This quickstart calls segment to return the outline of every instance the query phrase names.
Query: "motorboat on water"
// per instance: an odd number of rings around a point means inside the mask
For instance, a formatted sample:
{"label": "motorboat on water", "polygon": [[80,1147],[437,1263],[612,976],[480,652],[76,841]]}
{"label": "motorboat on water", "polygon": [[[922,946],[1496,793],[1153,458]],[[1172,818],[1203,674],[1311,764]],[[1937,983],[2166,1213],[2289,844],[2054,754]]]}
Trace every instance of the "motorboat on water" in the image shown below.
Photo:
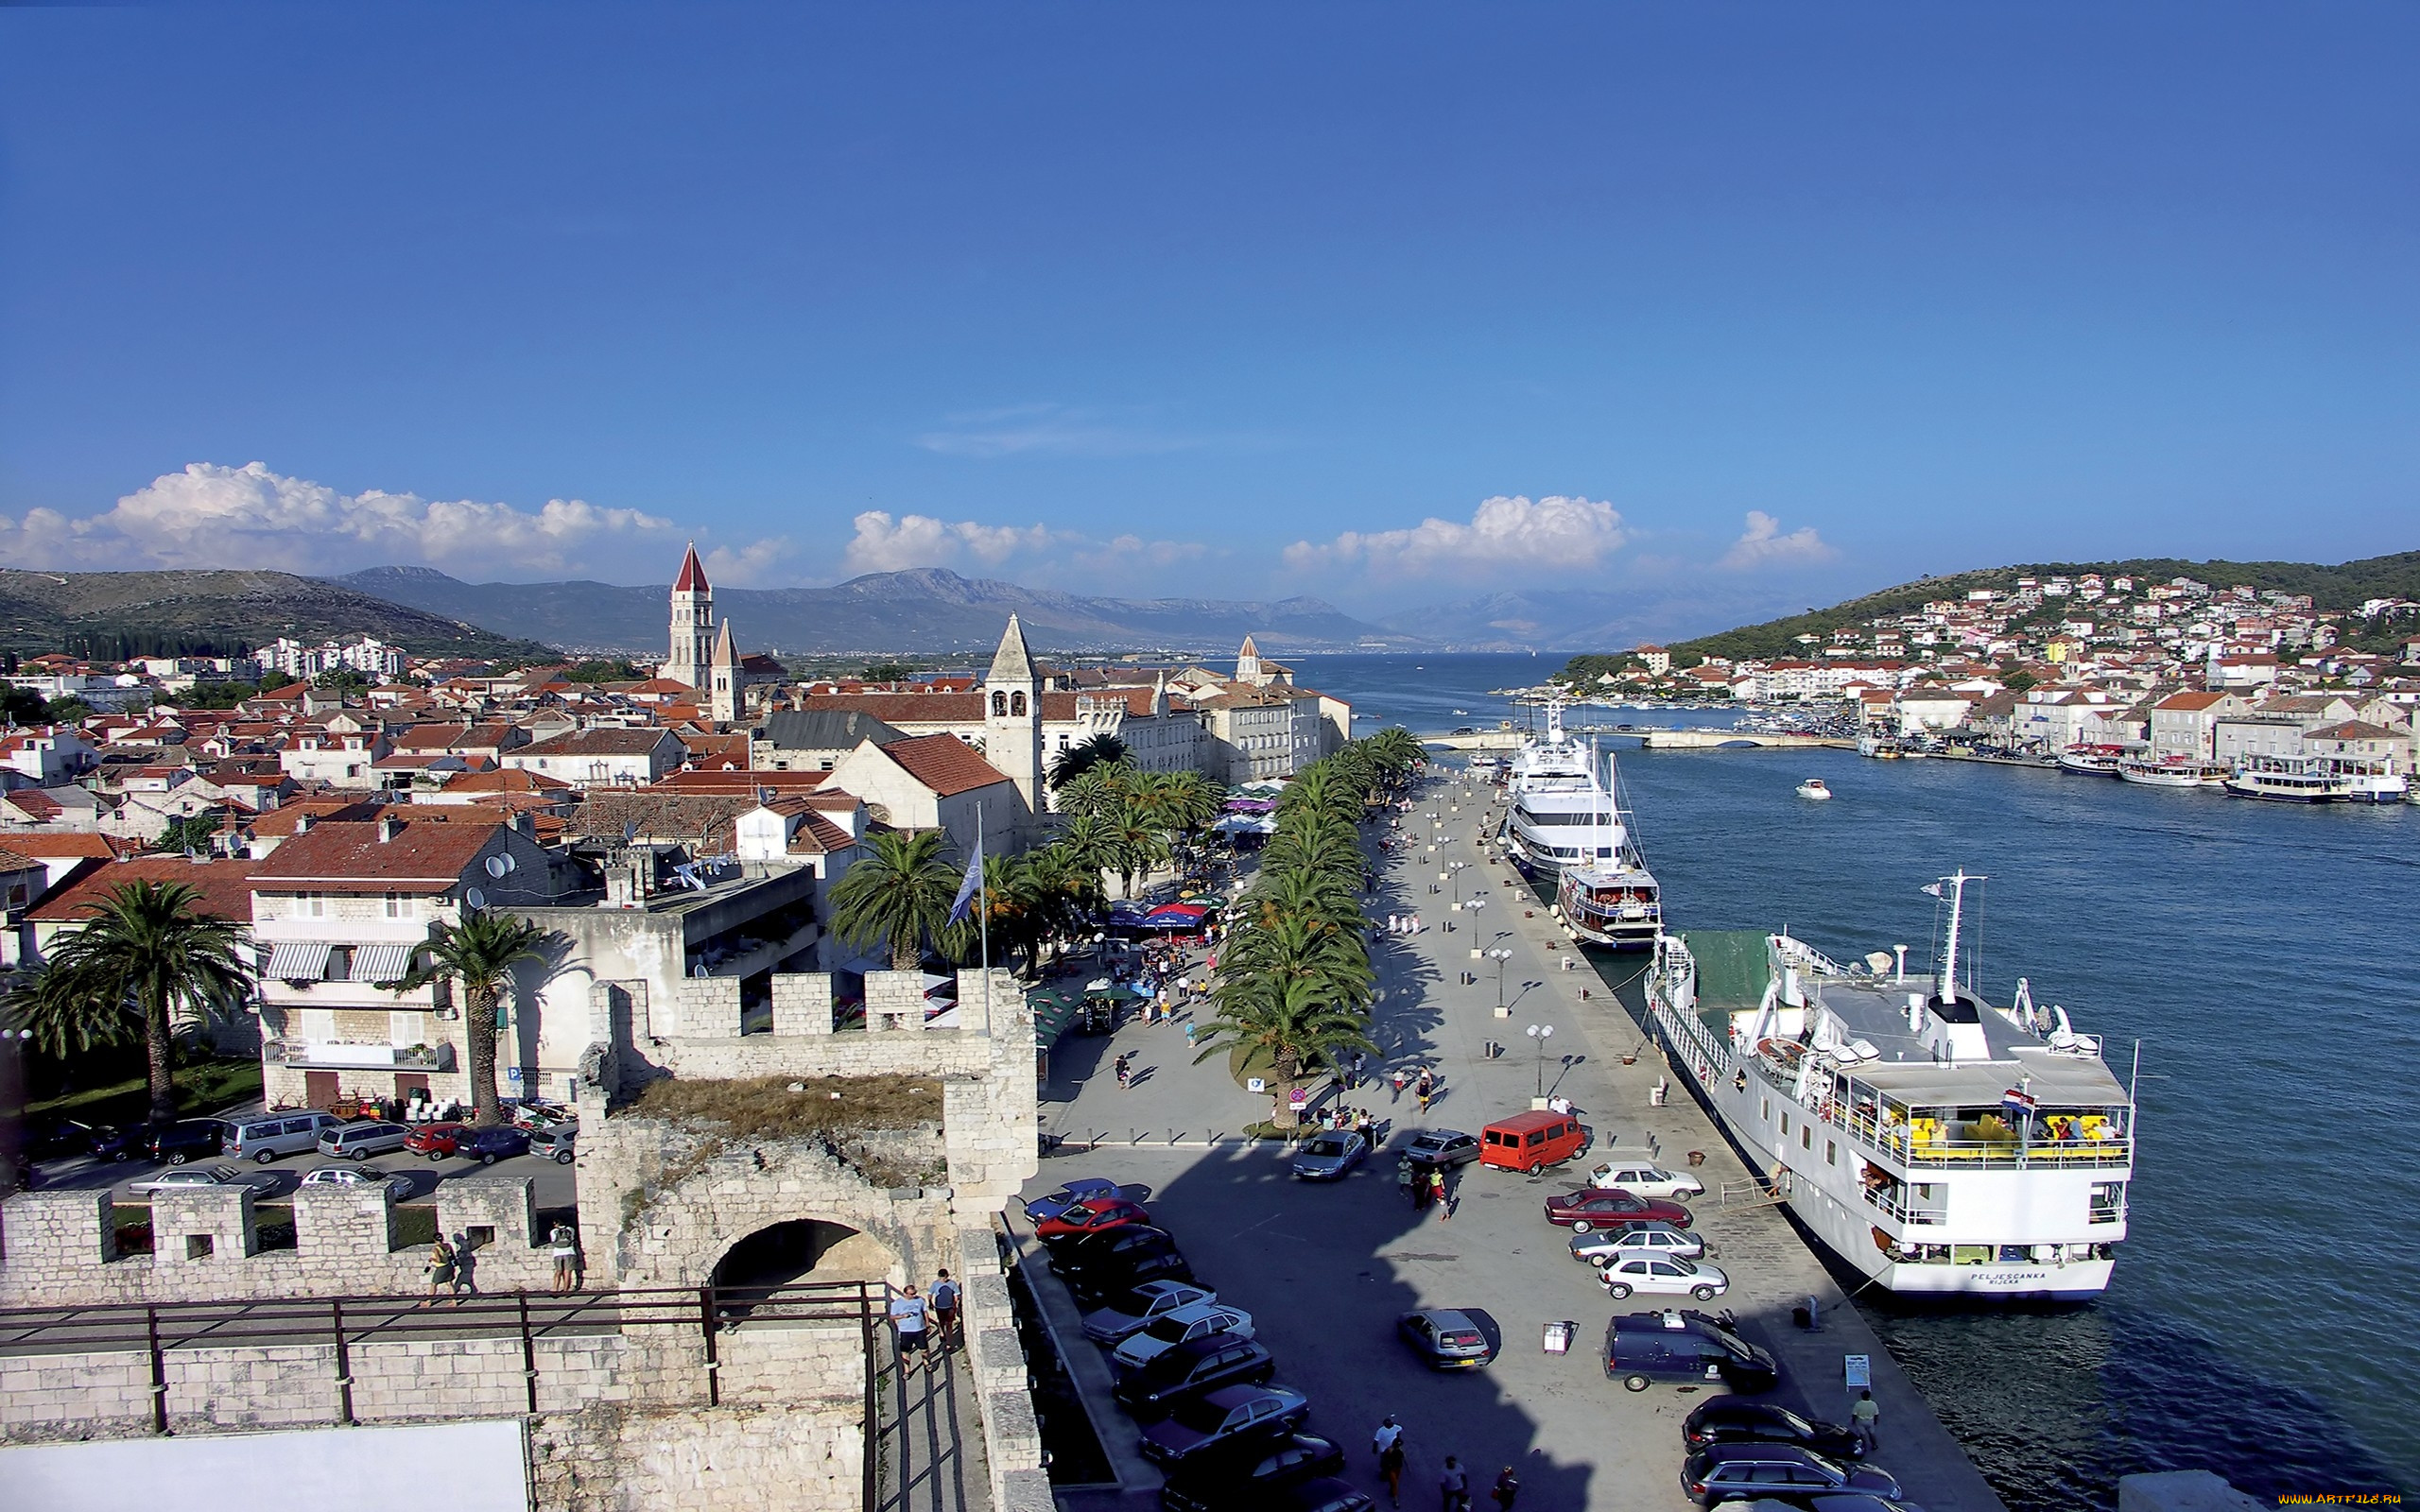
{"label": "motorboat on water", "polygon": [[2133,755],[2119,759],[2117,774],[2122,781],[2139,785],[2184,789],[2223,786],[2231,771],[2225,765],[2172,756],[2154,758],[2144,755]]}
{"label": "motorboat on water", "polygon": [[2061,771],[2073,774],[2110,777],[2120,776],[2119,764],[2133,752],[2131,747],[2114,745],[2080,743],[2066,747],[2058,756],[2057,765]]}
{"label": "motorboat on water", "polygon": [[2062,1007],[2039,1008],[2020,977],[2010,1006],[1993,1005],[1959,974],[1964,892],[1983,880],[1959,873],[1927,887],[1946,904],[1947,936],[1932,976],[1910,975],[1904,949],[1841,965],[1788,933],[1691,930],[1664,936],[1649,976],[1648,1015],[1657,1038],[1756,1170],[1766,1189],[1850,1267],[1893,1293],[1949,1299],[2083,1299],[2104,1291],[2125,1235],[2136,1111],[2133,1090],[2108,1069],[2099,1039],[2075,1032]]}
{"label": "motorboat on water", "polygon": [[1893,760],[1901,759],[1904,753],[1897,741],[1869,735],[1859,738],[1856,749],[1860,756],[1876,759]]}
{"label": "motorboat on water", "polygon": [[1795,789],[1796,796],[1804,799],[1817,800],[1829,800],[1833,796],[1824,782],[1819,778],[1807,778],[1798,784]]}
{"label": "motorboat on water", "polygon": [[2338,801],[2349,796],[2346,781],[2313,759],[2266,755],[2248,756],[2223,783],[2230,796],[2273,801],[2312,803]]}

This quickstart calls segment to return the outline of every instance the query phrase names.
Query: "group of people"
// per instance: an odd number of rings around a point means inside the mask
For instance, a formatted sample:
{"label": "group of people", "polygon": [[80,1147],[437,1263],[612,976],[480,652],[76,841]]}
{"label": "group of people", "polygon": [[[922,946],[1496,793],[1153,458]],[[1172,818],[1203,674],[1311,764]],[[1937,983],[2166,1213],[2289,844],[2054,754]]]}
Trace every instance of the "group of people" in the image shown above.
{"label": "group of people", "polygon": [[1408,1088],[1417,1095],[1421,1114],[1426,1115],[1437,1091],[1438,1080],[1433,1068],[1422,1067],[1415,1073],[1407,1067],[1396,1067],[1391,1075],[1393,1100],[1398,1102]]}
{"label": "group of people", "polygon": [[917,1284],[910,1280],[888,1304],[888,1313],[896,1336],[898,1355],[903,1374],[925,1365],[927,1344],[937,1334],[942,1352],[963,1347],[963,1334],[960,1321],[962,1292],[946,1268],[940,1270],[928,1297],[920,1295]]}
{"label": "group of people", "polygon": [[[429,1291],[422,1306],[434,1306],[442,1297],[450,1297],[454,1305],[459,1307],[464,1297],[475,1293],[471,1256],[474,1247],[466,1231],[450,1237],[440,1231],[434,1239],[424,1266]],[[580,1261],[578,1234],[569,1223],[558,1220],[550,1229],[547,1241],[553,1264],[552,1291],[560,1295],[580,1289]]]}
{"label": "group of people", "polygon": [[[1392,1506],[1401,1506],[1401,1480],[1406,1468],[1405,1431],[1392,1415],[1385,1418],[1374,1434],[1373,1446],[1379,1475],[1388,1487]],[[1440,1482],[1441,1512],[1468,1512],[1472,1505],[1470,1474],[1453,1454],[1444,1457]],[[1487,1495],[1500,1512],[1512,1512],[1521,1486],[1513,1467],[1503,1467]]]}
{"label": "group of people", "polygon": [[1389,914],[1385,932],[1392,936],[1410,936],[1425,932],[1426,925],[1417,915],[1402,915]]}
{"label": "group of people", "polygon": [[1450,1221],[1453,1206],[1446,1174],[1443,1165],[1424,1168],[1408,1154],[1399,1159],[1397,1170],[1399,1189],[1418,1211],[1433,1206],[1438,1209],[1442,1221]]}

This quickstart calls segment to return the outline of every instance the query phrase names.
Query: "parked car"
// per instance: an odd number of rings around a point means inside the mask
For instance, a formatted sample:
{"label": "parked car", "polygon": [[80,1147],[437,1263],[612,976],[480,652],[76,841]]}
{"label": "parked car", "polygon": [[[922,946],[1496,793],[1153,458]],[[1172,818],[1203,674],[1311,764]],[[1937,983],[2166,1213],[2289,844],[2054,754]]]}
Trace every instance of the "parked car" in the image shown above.
{"label": "parked car", "polygon": [[1315,1180],[1339,1180],[1366,1160],[1370,1152],[1369,1142],[1358,1132],[1341,1131],[1320,1134],[1305,1143],[1296,1151],[1291,1162],[1291,1173],[1296,1178]]}
{"label": "parked car", "polygon": [[300,1187],[329,1187],[351,1190],[383,1187],[395,1198],[406,1197],[413,1187],[409,1179],[400,1175],[385,1173],[376,1168],[359,1165],[320,1167],[303,1174]]}
{"label": "parked car", "polygon": [[1710,1263],[1657,1255],[1633,1255],[1615,1260],[1600,1271],[1599,1279],[1611,1297],[1620,1301],[1635,1293],[1686,1295],[1705,1302],[1728,1290],[1727,1275]]}
{"label": "parked car", "polygon": [[400,1144],[401,1148],[432,1160],[448,1160],[455,1152],[455,1143],[458,1137],[469,1125],[457,1121],[416,1125],[406,1127]]}
{"label": "parked car", "polygon": [[103,1160],[115,1161],[126,1160],[143,1148],[140,1135],[110,1125],[92,1125],[72,1119],[49,1118],[29,1125],[26,1154],[32,1158],[43,1160],[85,1156]]}
{"label": "parked car", "polygon": [[1138,1203],[1148,1201],[1151,1189],[1145,1185],[1121,1185],[1104,1177],[1076,1177],[1065,1182],[1054,1192],[1023,1204],[1023,1210],[1029,1221],[1038,1223],[1043,1219],[1057,1216],[1077,1204],[1099,1198],[1120,1198]]}
{"label": "parked car", "polygon": [[1377,1504],[1373,1497],[1339,1478],[1322,1477],[1278,1492],[1268,1504],[1270,1512],[1375,1512]]}
{"label": "parked car", "polygon": [[1547,1198],[1544,1211],[1549,1222],[1582,1232],[1624,1222],[1644,1220],[1663,1222],[1684,1229],[1691,1227],[1694,1219],[1687,1209],[1669,1201],[1641,1197],[1622,1191],[1584,1188]]}
{"label": "parked car", "polygon": [[1175,1403],[1230,1385],[1265,1383],[1275,1372],[1273,1355],[1256,1341],[1212,1335],[1173,1347],[1117,1383],[1113,1393],[1119,1404],[1136,1418],[1164,1416]]}
{"label": "parked car", "polygon": [[1118,1257],[1158,1247],[1175,1248],[1175,1240],[1164,1230],[1145,1224],[1127,1224],[1092,1233],[1050,1250],[1046,1258],[1051,1270],[1069,1280],[1115,1261]]}
{"label": "parked car", "polygon": [[1657,1222],[1625,1223],[1576,1232],[1568,1242],[1572,1258],[1599,1266],[1634,1255],[1650,1254],[1694,1260],[1703,1256],[1705,1246],[1702,1236]]}
{"label": "parked car", "polygon": [[343,1125],[321,1132],[318,1145],[320,1154],[358,1160],[372,1156],[410,1148],[409,1139],[418,1129],[401,1124],[369,1120]]}
{"label": "parked car", "polygon": [[1749,1442],[1713,1444],[1689,1453],[1681,1469],[1683,1490],[1702,1506],[1711,1507],[1720,1502],[1758,1497],[1773,1490],[1869,1492],[1895,1500],[1900,1494],[1899,1485],[1888,1472],[1872,1466],[1843,1466],[1811,1451],[1791,1445]]}
{"label": "parked car", "polygon": [[464,1128],[455,1136],[453,1153],[458,1157],[475,1160],[482,1165],[492,1165],[499,1160],[512,1158],[528,1153],[531,1147],[531,1137],[527,1129],[508,1125],[486,1127]]}
{"label": "parked car", "polygon": [[1848,1427],[1808,1419],[1780,1405],[1720,1395],[1702,1403],[1685,1418],[1681,1434],[1687,1449],[1694,1450],[1718,1442],[1761,1442],[1797,1445],[1836,1460],[1862,1458],[1863,1447],[1858,1435]]}
{"label": "parked car", "polygon": [[235,1159],[250,1159],[266,1165],[283,1155],[309,1153],[316,1149],[322,1131],[342,1125],[332,1113],[315,1111],[239,1116],[227,1121],[229,1130],[221,1152]]}
{"label": "parked car", "polygon": [[1119,1198],[1110,1197],[1093,1199],[1069,1208],[1059,1214],[1036,1223],[1035,1236],[1047,1246],[1057,1246],[1099,1230],[1130,1224],[1149,1224],[1149,1212],[1141,1205]]}
{"label": "parked car", "polygon": [[227,1125],[221,1120],[205,1118],[182,1121],[148,1132],[144,1141],[145,1153],[152,1160],[173,1165],[181,1165],[193,1159],[222,1154]]}
{"label": "parked car", "polygon": [[1476,1368],[1489,1364],[1495,1350],[1478,1322],[1461,1310],[1431,1309],[1405,1313],[1398,1318],[1397,1334],[1422,1357],[1425,1363],[1437,1369]]}
{"label": "parked car", "polygon": [[1170,1474],[1160,1494],[1164,1512],[1256,1512],[1270,1493],[1317,1477],[1337,1475],[1344,1469],[1345,1457],[1341,1445],[1315,1435],[1297,1433],[1274,1440],[1249,1434],[1226,1448],[1205,1451]]}
{"label": "parked car", "polygon": [[1415,1167],[1422,1170],[1465,1165],[1480,1159],[1481,1147],[1477,1136],[1454,1129],[1419,1130],[1404,1146],[1403,1157],[1410,1160]]}
{"label": "parked car", "polygon": [[1177,1281],[1150,1281],[1115,1297],[1099,1310],[1085,1315],[1082,1321],[1086,1337],[1096,1344],[1114,1347],[1156,1319],[1185,1307],[1216,1300],[1215,1293],[1198,1285]]}
{"label": "parked car", "polygon": [[128,1183],[128,1192],[147,1194],[182,1189],[256,1184],[277,1178],[258,1177],[233,1163],[218,1163],[210,1165],[190,1165],[176,1167]]}
{"label": "parked car", "polygon": [[1112,1354],[1113,1368],[1122,1371],[1139,1369],[1151,1359],[1176,1345],[1219,1333],[1246,1339],[1256,1336],[1251,1314],[1237,1308],[1210,1301],[1180,1308],[1160,1316],[1121,1342]]}
{"label": "parked car", "polygon": [[529,1130],[529,1153],[563,1165],[573,1164],[576,1159],[576,1143],[579,1131],[578,1123],[556,1123]]}
{"label": "parked car", "polygon": [[539,1099],[507,1100],[508,1122],[515,1126],[533,1131],[577,1121],[577,1112],[575,1108]]}
{"label": "parked car", "polygon": [[1690,1310],[1668,1310],[1664,1312],[1617,1314],[1608,1322],[1604,1361],[1606,1374],[1632,1391],[1644,1391],[1655,1381],[1726,1383],[1735,1392],[1753,1393],[1772,1389],[1779,1383],[1780,1369],[1770,1353],[1739,1337],[1730,1314],[1715,1315]]}
{"label": "parked car", "polygon": [[1141,1448],[1146,1457],[1172,1469],[1202,1464],[1207,1456],[1235,1452],[1238,1443],[1266,1443],[1299,1427],[1308,1415],[1308,1401],[1302,1394],[1276,1385],[1236,1384],[1208,1391],[1180,1403],[1164,1418],[1143,1427]]}
{"label": "parked car", "polygon": [[1185,1259],[1170,1243],[1129,1253],[1068,1278],[1069,1288],[1080,1305],[1096,1306],[1107,1297],[1153,1280],[1168,1280],[1202,1284]]}
{"label": "parked car", "polygon": [[1653,1162],[1619,1157],[1590,1171],[1588,1183],[1592,1188],[1623,1190],[1643,1197],[1659,1198],[1696,1197],[1704,1195],[1703,1182],[1685,1172],[1672,1172]]}
{"label": "parked car", "polygon": [[1888,1498],[1871,1492],[1852,1491],[1808,1491],[1795,1487],[1770,1486],[1760,1488],[1753,1501],[1728,1500],[1716,1504],[1720,1512],[1927,1512],[1923,1506],[1899,1498]]}

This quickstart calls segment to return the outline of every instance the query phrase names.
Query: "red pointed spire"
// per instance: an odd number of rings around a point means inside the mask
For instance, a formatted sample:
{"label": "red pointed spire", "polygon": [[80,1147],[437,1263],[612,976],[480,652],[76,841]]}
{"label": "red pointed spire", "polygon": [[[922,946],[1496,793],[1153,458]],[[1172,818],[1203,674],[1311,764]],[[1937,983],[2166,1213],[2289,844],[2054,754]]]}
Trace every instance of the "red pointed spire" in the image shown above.
{"label": "red pointed spire", "polygon": [[692,541],[688,547],[679,575],[673,586],[674,592],[710,592],[710,587]]}

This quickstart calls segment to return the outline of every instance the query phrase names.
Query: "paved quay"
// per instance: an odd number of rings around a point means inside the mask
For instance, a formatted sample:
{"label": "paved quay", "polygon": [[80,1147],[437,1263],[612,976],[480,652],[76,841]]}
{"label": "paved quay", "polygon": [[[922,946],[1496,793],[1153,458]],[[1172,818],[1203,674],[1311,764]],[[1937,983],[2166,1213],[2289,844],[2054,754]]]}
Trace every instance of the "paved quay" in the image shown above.
{"label": "paved quay", "polygon": [[[1524,1507],[1677,1512],[1690,1504],[1679,1486],[1680,1422],[1704,1392],[1665,1383],[1634,1395],[1605,1378],[1599,1357],[1608,1318],[1667,1300],[1611,1301],[1539,1211],[1545,1197],[1580,1182],[1578,1169],[1530,1178],[1469,1166],[1460,1176],[1450,1214],[1415,1211],[1398,1194],[1389,1155],[1327,1186],[1291,1180],[1280,1148],[1240,1142],[1243,1125],[1268,1116],[1268,1100],[1236,1087],[1220,1056],[1197,1068],[1178,1023],[1062,1040],[1045,1093],[1044,1128],[1066,1142],[1043,1165],[1031,1194],[1085,1174],[1150,1185],[1152,1211],[1223,1299],[1249,1310],[1279,1365],[1277,1380],[1310,1398],[1311,1429],[1346,1446],[1350,1481],[1379,1491],[1368,1436],[1387,1413],[1407,1426],[1406,1494],[1429,1506],[1445,1454],[1459,1456],[1478,1496],[1506,1465],[1517,1469]],[[1373,938],[1380,988],[1374,1032],[1392,1064],[1435,1066],[1443,1088],[1426,1125],[1470,1130],[1528,1107],[1540,1083],[1575,1104],[1601,1147],[1656,1144],[1676,1167],[1701,1150],[1707,1195],[1689,1204],[1733,1289],[1710,1307],[1735,1309],[1747,1336],[1774,1350],[1786,1378],[1772,1399],[1817,1417],[1845,1421],[1844,1356],[1867,1355],[1882,1413],[1876,1456],[1929,1512],[2004,1512],[2000,1503],[1784,1216],[1749,1197],[1748,1171],[1677,1082],[1660,1108],[1651,1098],[1664,1068],[1604,982],[1576,954],[1526,886],[1479,842],[1487,794],[1450,776],[1425,783],[1397,832],[1413,842],[1387,857],[1374,915],[1420,913],[1424,933]],[[1074,1329],[1073,1302],[1039,1263],[1028,1270],[1118,1475],[1117,1486],[1061,1491],[1071,1510],[1155,1505],[1157,1478],[1136,1451],[1136,1430],[1106,1400],[1107,1371]],[[1482,1372],[1441,1376],[1417,1366],[1392,1334],[1397,1314],[1425,1305],[1481,1310],[1502,1335],[1499,1358]],[[1415,1103],[1376,1077],[1346,1099],[1384,1119],[1390,1141],[1422,1125]],[[1579,1325],[1569,1354],[1545,1353],[1542,1326],[1564,1319]],[[1117,1053],[1132,1052],[1138,1081],[1125,1091],[1107,1072]],[[1821,1304],[1821,1332],[1796,1328],[1790,1312],[1811,1295]],[[1552,1025],[1543,1066],[1525,1029]],[[1509,951],[1499,990],[1497,963],[1470,958],[1474,949]],[[1455,894],[1479,909],[1454,912]]]}

